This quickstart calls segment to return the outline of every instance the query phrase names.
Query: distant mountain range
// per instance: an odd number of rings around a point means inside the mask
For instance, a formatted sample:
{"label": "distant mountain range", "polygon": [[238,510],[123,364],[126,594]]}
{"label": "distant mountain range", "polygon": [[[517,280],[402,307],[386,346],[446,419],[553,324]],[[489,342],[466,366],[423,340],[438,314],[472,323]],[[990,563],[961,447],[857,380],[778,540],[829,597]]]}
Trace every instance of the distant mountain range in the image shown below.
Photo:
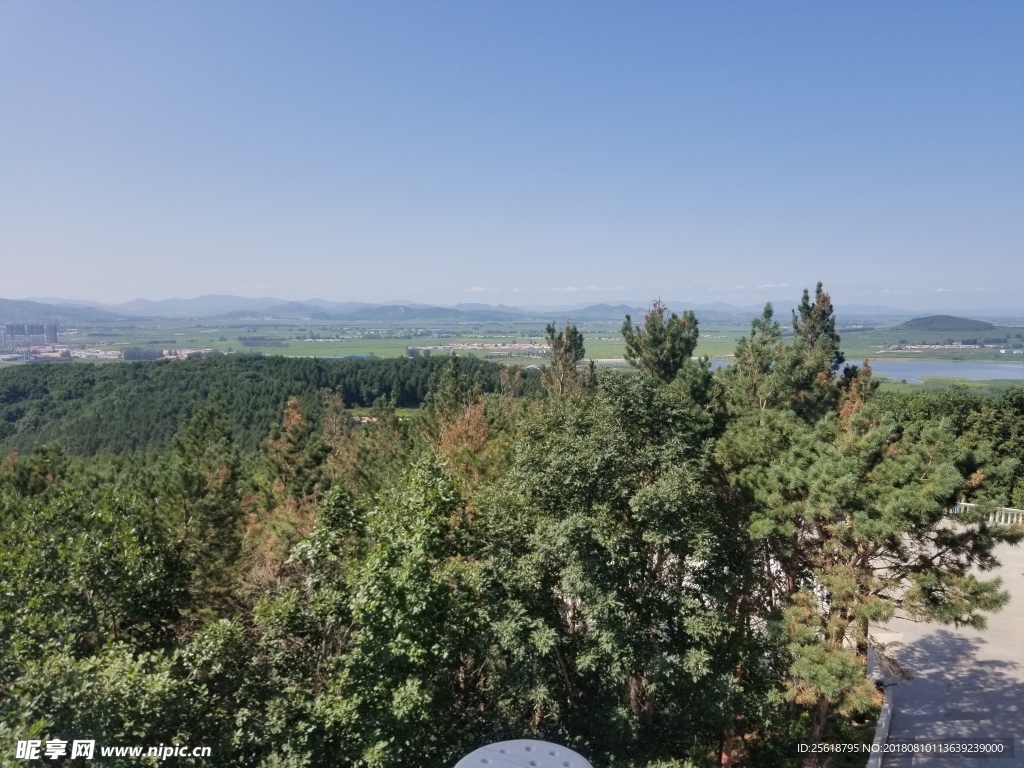
{"label": "distant mountain range", "polygon": [[117,322],[129,319],[122,315],[94,306],[71,304],[58,305],[29,300],[0,299],[0,323],[37,323],[54,322],[69,323],[92,322]]}
{"label": "distant mountain range", "polygon": [[[369,303],[361,302],[335,302],[319,299],[288,301],[269,297],[257,298],[212,295],[188,299],[172,299],[157,301],[141,299],[121,304],[111,305],[51,298],[20,301],[0,299],[0,322],[85,321],[125,321],[145,319],[222,319],[226,320],[269,319],[365,322],[476,322],[621,321],[627,313],[638,320],[648,308],[642,303],[598,304],[568,307],[517,307],[476,303],[441,306],[408,302]],[[745,322],[763,307],[743,308],[720,303],[704,306],[680,302],[669,303],[677,312],[694,307],[705,322]]]}
{"label": "distant mountain range", "polygon": [[[337,302],[320,299],[290,301],[271,297],[249,298],[230,295],[209,295],[186,299],[147,300],[141,299],[114,305],[54,298],[20,300],[0,299],[0,322],[126,322],[143,319],[191,319],[232,320],[259,319],[306,320],[320,322],[508,322],[621,321],[627,313],[638,321],[650,305],[637,301],[566,306],[526,307],[465,303],[447,306],[398,301],[374,303],[364,302]],[[735,324],[747,322],[762,311],[764,305],[737,306],[722,302],[702,303],[667,301],[667,305],[677,312],[692,308],[703,323]],[[890,307],[866,305],[841,305],[836,309],[841,326],[856,323],[895,324],[923,313]],[[794,300],[773,302],[778,320],[787,323]]]}

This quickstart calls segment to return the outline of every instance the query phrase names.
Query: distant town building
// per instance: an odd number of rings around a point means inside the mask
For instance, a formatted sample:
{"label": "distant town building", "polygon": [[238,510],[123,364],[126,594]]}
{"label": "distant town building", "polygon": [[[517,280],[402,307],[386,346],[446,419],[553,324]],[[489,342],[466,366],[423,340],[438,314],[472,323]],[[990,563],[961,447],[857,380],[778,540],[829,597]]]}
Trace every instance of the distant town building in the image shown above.
{"label": "distant town building", "polygon": [[57,342],[58,329],[56,324],[36,324],[8,323],[0,327],[0,348],[10,349],[48,344],[53,344]]}

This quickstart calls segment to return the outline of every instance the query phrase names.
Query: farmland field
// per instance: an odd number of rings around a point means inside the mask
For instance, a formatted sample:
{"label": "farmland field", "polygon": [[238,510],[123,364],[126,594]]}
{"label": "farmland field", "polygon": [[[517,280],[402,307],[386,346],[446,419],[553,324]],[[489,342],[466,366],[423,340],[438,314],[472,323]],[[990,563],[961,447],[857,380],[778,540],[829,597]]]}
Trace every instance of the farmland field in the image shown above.
{"label": "farmland field", "polygon": [[[126,326],[83,329],[76,335],[62,337],[62,342],[78,346],[114,350],[131,348],[154,349],[212,349],[224,352],[258,351],[270,355],[330,357],[364,356],[393,357],[406,355],[409,348],[432,348],[431,352],[446,351],[444,347],[454,346],[460,354],[472,354],[483,357],[500,355],[497,351],[484,349],[465,349],[472,346],[518,344],[543,346],[544,328],[540,323],[442,325],[426,328],[379,324],[369,325],[319,325],[276,323],[239,325],[161,322]],[[579,323],[586,340],[587,356],[597,359],[622,359],[623,343],[618,322]],[[741,326],[708,326],[701,328],[700,353],[716,357],[731,355],[737,339],[748,330]],[[541,351],[514,351],[511,361],[537,361]]]}
{"label": "farmland field", "polygon": [[881,381],[880,390],[884,392],[939,392],[944,391],[955,385],[966,389],[976,394],[996,396],[1012,388],[1021,388],[1022,382],[1018,379],[997,379],[974,381],[965,379],[945,377],[928,377],[919,382],[913,383],[902,382],[882,377]]}
{"label": "farmland field", "polygon": [[[164,350],[238,352],[307,357],[396,357],[411,354],[446,354],[452,351],[516,363],[532,364],[542,359],[544,330],[542,322],[438,323],[429,326],[379,322],[327,323],[277,320],[217,322],[213,320],[143,320],[133,323],[73,328],[61,333],[60,342],[76,349],[90,349],[114,353],[130,349],[158,353]],[[952,361],[1013,361],[1012,350],[1024,344],[1024,329],[998,327],[981,334],[982,338],[965,338],[963,333],[933,332],[892,328],[840,327],[844,351],[849,361],[892,359]],[[587,357],[610,363],[621,359],[624,352],[619,320],[578,323],[585,338]],[[706,322],[702,323],[698,354],[726,360],[733,353],[737,340],[750,330],[747,325]],[[976,341],[981,344],[998,340],[1008,353],[994,347],[941,349],[924,349],[911,347]]]}

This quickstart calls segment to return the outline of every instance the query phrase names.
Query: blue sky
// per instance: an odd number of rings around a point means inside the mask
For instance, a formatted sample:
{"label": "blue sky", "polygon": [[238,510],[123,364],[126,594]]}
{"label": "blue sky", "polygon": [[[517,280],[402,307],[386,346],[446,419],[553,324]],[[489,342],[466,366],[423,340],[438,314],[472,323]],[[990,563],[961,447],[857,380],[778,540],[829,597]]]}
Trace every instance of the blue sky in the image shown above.
{"label": "blue sky", "polygon": [[47,3],[7,0],[0,9],[0,297],[59,296],[106,301],[224,293],[302,298],[549,304],[656,296],[747,304],[793,294],[821,278],[838,302],[914,306],[1024,307],[1024,2],[715,2]]}

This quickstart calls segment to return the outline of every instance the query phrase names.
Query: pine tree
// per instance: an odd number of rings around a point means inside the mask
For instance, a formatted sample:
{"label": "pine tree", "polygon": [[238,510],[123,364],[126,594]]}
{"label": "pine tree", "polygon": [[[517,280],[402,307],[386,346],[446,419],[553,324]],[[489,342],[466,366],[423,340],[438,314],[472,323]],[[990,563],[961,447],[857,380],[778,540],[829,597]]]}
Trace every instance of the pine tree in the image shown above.
{"label": "pine tree", "polygon": [[193,572],[193,591],[199,603],[220,601],[228,589],[226,571],[237,561],[242,535],[238,460],[229,426],[215,405],[200,409],[174,439],[169,466],[158,478],[168,523],[183,549],[183,553]]}
{"label": "pine tree", "polygon": [[575,325],[567,322],[563,330],[557,330],[554,323],[549,323],[546,327],[546,339],[551,355],[551,363],[542,375],[542,386],[552,395],[557,397],[574,391],[578,391],[593,379],[593,362],[587,371],[580,371],[579,366],[585,355],[584,338]]}
{"label": "pine tree", "polygon": [[810,711],[810,741],[822,741],[834,713],[847,716],[870,707],[875,693],[865,677],[866,653],[873,642],[868,629],[891,620],[897,607],[922,620],[983,627],[985,612],[999,609],[1007,599],[996,582],[979,579],[972,569],[986,570],[996,565],[992,553],[996,543],[1019,540],[1022,534],[987,525],[982,514],[960,517],[961,526],[950,526],[945,512],[971,481],[960,473],[957,441],[947,422],[907,429],[871,404],[877,388],[868,365],[835,373],[843,362],[828,296],[819,285],[813,305],[806,292],[794,325],[794,341],[786,344],[769,306],[738,345],[735,364],[724,375],[732,420],[717,447],[718,460],[730,481],[732,499],[746,509],[759,573],[748,588],[762,619],[784,628],[790,662],[786,683],[791,700]]}
{"label": "pine tree", "polygon": [[621,331],[625,341],[625,358],[629,364],[655,379],[666,383],[672,381],[681,369],[691,358],[696,347],[699,334],[697,318],[692,311],[685,312],[682,317],[670,312],[667,318],[668,308],[657,299],[645,316],[643,325],[633,325],[630,315],[626,315]]}

